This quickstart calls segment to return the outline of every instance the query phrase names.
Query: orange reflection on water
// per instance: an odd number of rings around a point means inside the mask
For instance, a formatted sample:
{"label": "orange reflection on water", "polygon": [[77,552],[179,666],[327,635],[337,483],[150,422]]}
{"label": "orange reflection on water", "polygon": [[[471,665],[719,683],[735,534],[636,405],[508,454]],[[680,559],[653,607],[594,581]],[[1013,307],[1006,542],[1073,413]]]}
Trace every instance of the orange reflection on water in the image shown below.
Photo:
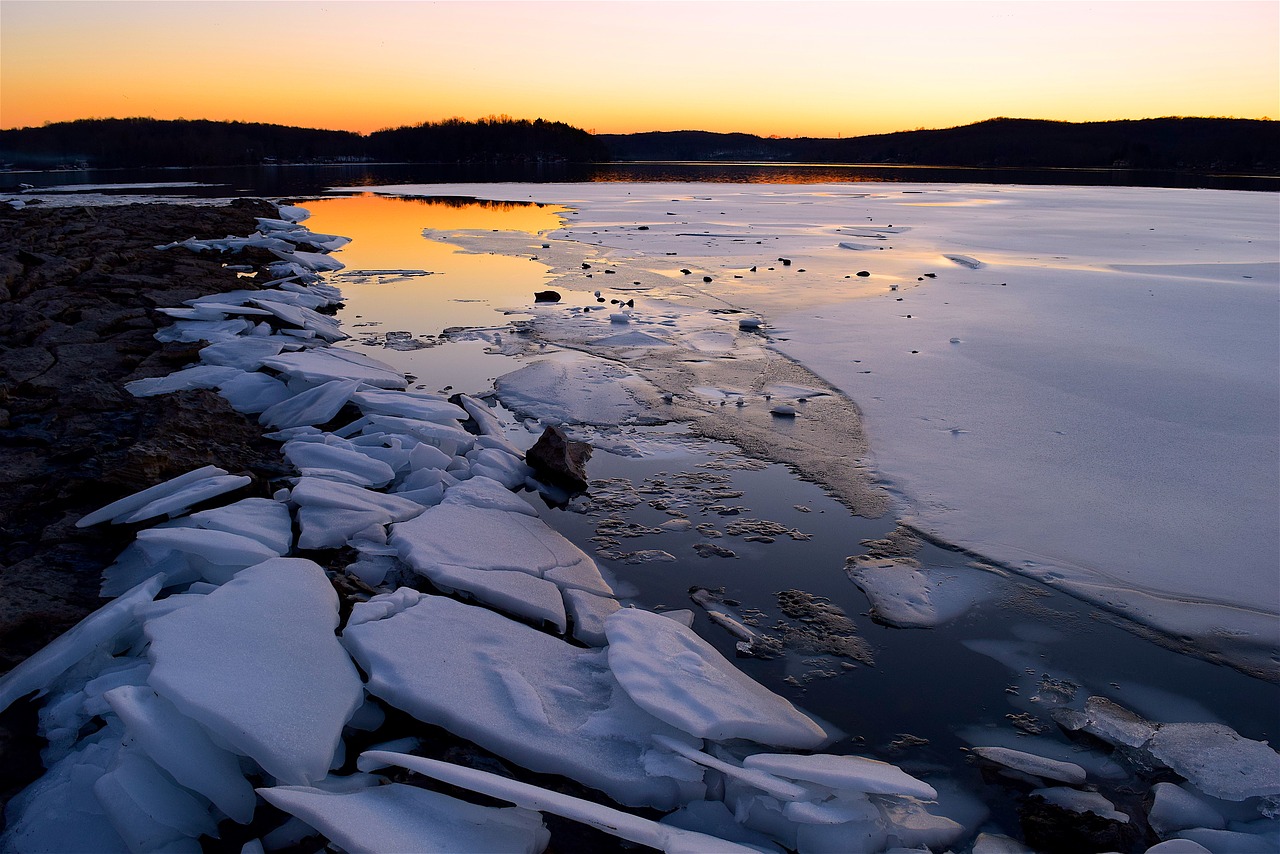
{"label": "orange reflection on water", "polygon": [[[559,227],[561,207],[458,199],[403,199],[366,194],[304,202],[312,217],[304,222],[313,232],[341,235],[352,240],[333,256],[347,267],[331,279],[343,290],[346,309],[339,315],[345,326],[360,323],[370,332],[407,331],[414,335],[435,334],[450,326],[490,326],[504,321],[494,309],[523,308],[532,303],[534,291],[542,289],[549,276],[549,268],[526,257],[469,253],[441,241],[422,237],[424,228],[450,232],[465,230],[525,232],[533,244],[537,233]],[[434,275],[400,279],[384,276],[356,277],[359,271],[424,270]]]}

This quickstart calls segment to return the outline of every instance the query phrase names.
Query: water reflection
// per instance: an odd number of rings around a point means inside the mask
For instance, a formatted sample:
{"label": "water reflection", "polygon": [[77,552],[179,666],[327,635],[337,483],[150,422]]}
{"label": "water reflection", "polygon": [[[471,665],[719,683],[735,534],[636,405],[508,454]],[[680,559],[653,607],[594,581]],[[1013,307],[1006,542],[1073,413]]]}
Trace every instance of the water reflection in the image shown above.
{"label": "water reflection", "polygon": [[432,392],[450,385],[456,390],[473,392],[488,390],[492,378],[514,368],[510,360],[485,353],[485,342],[473,340],[444,344],[443,331],[458,327],[497,328],[531,306],[534,292],[543,289],[550,276],[549,267],[525,257],[468,253],[441,240],[425,238],[422,232],[448,234],[464,231],[504,232],[536,249],[538,233],[559,227],[561,207],[526,203],[484,202],[461,198],[391,198],[366,194],[305,202],[312,215],[307,224],[312,231],[347,236],[353,241],[334,255],[347,266],[329,280],[343,290],[345,306],[337,317],[353,338],[347,345],[387,362],[418,378],[419,384]]}

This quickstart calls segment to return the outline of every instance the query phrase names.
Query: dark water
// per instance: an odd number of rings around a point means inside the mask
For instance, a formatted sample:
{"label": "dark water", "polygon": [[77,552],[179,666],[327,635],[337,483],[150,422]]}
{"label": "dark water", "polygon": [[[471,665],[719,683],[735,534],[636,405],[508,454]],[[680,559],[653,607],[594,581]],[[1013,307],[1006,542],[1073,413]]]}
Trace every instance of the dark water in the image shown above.
{"label": "dark water", "polygon": [[0,192],[14,192],[21,183],[38,188],[132,183],[193,182],[207,186],[164,189],[111,190],[107,192],[220,197],[242,195],[275,197],[316,195],[333,186],[367,186],[410,183],[443,183],[682,182],[782,184],[886,182],[1158,187],[1280,191],[1280,176],[1218,175],[1190,172],[1107,169],[1011,169],[829,164],[724,163],[657,162],[653,163],[571,164],[392,164],[266,165],[243,167],[135,169],[0,173]]}

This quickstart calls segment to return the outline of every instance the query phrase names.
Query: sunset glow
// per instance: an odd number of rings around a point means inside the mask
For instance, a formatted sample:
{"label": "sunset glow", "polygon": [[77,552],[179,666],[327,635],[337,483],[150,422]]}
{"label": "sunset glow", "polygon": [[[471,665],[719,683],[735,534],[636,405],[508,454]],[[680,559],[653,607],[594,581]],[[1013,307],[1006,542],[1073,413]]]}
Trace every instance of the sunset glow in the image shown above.
{"label": "sunset glow", "polygon": [[560,120],[601,133],[694,129],[788,136],[851,136],[923,127],[948,127],[1000,116],[1086,121],[1175,115],[1275,117],[1280,108],[1280,6],[1273,2],[442,2],[80,2],[0,0],[0,128],[92,117],[199,118],[264,122],[360,131],[460,116],[471,119],[493,114]]}

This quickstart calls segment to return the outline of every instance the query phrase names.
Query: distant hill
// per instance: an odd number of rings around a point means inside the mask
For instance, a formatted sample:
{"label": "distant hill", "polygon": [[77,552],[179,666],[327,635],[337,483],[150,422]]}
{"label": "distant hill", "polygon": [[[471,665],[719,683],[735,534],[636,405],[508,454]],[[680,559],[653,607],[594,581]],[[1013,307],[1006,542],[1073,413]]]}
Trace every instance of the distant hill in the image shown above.
{"label": "distant hill", "polygon": [[368,134],[254,123],[148,119],[88,119],[29,128],[0,131],[0,161],[22,168],[50,168],[62,165],[81,165],[97,168],[178,166],[227,166],[295,162],[305,163],[367,161],[425,162],[595,161],[608,159],[608,152],[597,138],[580,129],[558,122],[518,120],[503,116],[471,121],[456,119],[378,131]]}
{"label": "distant hill", "polygon": [[1206,118],[1169,118],[1083,123],[999,118],[954,128],[900,132],[843,139],[801,138],[765,138],[744,134],[721,134],[698,131],[662,132],[600,136],[616,161],[684,160],[699,161],[758,161],[992,167],[1186,169],[1274,174],[1280,171],[1280,121]]}
{"label": "distant hill", "polygon": [[64,164],[101,168],[159,166],[227,166],[279,162],[315,163],[361,161],[442,163],[474,162],[741,161],[1043,168],[1125,168],[1280,174],[1280,121],[1206,118],[1169,118],[1083,123],[1001,118],[949,129],[910,131],[842,139],[804,138],[765,138],[748,134],[687,131],[595,135],[561,122],[519,120],[504,116],[471,121],[453,119],[362,134],[254,123],[147,119],[89,119],[0,132],[0,161],[21,168],[52,168]]}

